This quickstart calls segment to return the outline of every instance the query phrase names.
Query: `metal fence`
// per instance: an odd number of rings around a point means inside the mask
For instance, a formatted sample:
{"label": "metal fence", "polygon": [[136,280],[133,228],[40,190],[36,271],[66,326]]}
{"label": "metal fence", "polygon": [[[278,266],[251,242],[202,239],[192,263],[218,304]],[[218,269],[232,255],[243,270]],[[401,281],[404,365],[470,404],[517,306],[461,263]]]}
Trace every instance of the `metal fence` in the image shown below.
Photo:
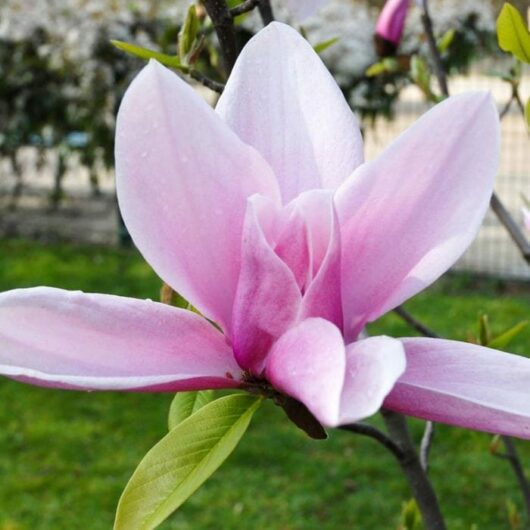
{"label": "metal fence", "polygon": [[[50,208],[48,197],[53,190],[56,159],[53,153],[49,153],[43,164],[39,165],[34,150],[27,148],[20,153],[19,160],[22,172],[22,192],[16,203],[16,208],[12,208],[12,193],[18,183],[7,160],[0,163],[0,235],[16,235],[97,243],[117,244],[118,234],[113,174],[102,171],[100,175],[100,195],[94,196],[91,192],[89,176],[76,162],[75,157],[68,161],[69,168],[63,180],[64,197],[56,208]],[[502,160],[496,187],[497,192],[518,223],[522,223],[523,192],[530,197],[530,138],[518,109],[514,105],[502,121]],[[525,263],[505,229],[500,225],[495,215],[489,212],[477,239],[455,267],[460,270],[466,270],[504,278],[530,279],[530,267]],[[393,120],[380,119],[366,130],[366,159],[371,160],[402,131],[416,120],[428,107],[418,90],[412,86],[403,91]],[[477,74],[451,79],[452,94],[475,89],[491,90],[501,110],[510,98],[510,86],[497,78]],[[521,91],[524,96],[530,95],[530,76],[522,80]]]}

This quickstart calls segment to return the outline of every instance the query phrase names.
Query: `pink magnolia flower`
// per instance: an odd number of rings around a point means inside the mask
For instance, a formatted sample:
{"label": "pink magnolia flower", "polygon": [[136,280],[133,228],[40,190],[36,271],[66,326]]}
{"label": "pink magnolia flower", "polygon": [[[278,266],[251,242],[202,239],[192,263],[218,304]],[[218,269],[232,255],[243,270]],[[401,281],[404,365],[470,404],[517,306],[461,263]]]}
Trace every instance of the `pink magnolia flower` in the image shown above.
{"label": "pink magnolia flower", "polygon": [[400,43],[404,28],[407,14],[409,7],[409,0],[387,0],[379,16],[376,24],[375,37],[376,46],[378,54],[382,56],[391,55],[395,52]]}
{"label": "pink magnolia flower", "polygon": [[47,288],[15,290],[0,295],[0,374],[33,384],[70,389],[169,391],[256,386],[289,396],[303,403],[322,424],[329,426],[352,422],[375,413],[382,406],[408,414],[473,428],[530,438],[530,359],[458,342],[419,338],[359,337],[364,326],[428,286],[455,262],[475,236],[488,205],[499,156],[498,116],[489,94],[475,93],[449,98],[425,115],[373,162],[364,163],[359,127],[338,87],[308,43],[287,26],[274,22],[250,41],[241,54],[215,111],[176,75],[153,61],[143,69],[128,89],[118,115],[116,150],[118,196],[123,216],[136,244],[158,274],[206,316],[153,302],[96,294],[82,294]]}

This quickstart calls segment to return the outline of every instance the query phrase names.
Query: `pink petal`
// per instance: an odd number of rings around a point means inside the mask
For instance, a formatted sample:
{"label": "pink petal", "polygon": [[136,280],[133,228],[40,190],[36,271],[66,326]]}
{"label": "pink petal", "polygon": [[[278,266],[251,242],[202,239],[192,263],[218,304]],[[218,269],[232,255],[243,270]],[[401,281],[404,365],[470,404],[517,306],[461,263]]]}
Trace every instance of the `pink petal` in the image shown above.
{"label": "pink petal", "polygon": [[264,359],[273,342],[293,324],[297,316],[301,300],[301,294],[295,277],[285,262],[275,253],[266,235],[274,232],[274,225],[280,214],[274,204],[260,196],[254,196],[249,200],[243,235],[241,272],[234,304],[232,338],[235,355],[241,367],[259,375],[263,369]]}
{"label": "pink petal", "polygon": [[303,403],[316,418],[324,425],[337,425],[342,387],[346,365],[344,343],[339,329],[325,319],[315,318],[306,320],[285,333],[274,345],[267,359],[266,373],[268,379],[276,388]]}
{"label": "pink petal", "polygon": [[316,188],[335,188],[363,161],[362,142],[357,121],[347,104],[339,88],[309,43],[290,27],[277,22],[271,24],[257,34],[243,49],[217,106],[216,110],[242,140],[256,148],[270,164],[278,178],[284,203],[288,202],[303,191]]}
{"label": "pink petal", "polygon": [[457,260],[475,237],[487,209],[499,160],[499,119],[493,100],[488,93],[470,93],[450,98],[436,106],[403,134],[376,161],[362,165],[336,192],[336,205],[341,225],[342,247],[342,278],[343,300],[348,339],[354,338],[366,322],[373,320],[423,289],[435,280]]}
{"label": "pink petal", "polygon": [[305,290],[312,279],[312,257],[310,235],[305,217],[295,203],[299,202],[295,199],[280,216],[277,231],[280,233],[274,246],[274,251],[291,270],[301,291]]}
{"label": "pink petal", "polygon": [[530,359],[474,345],[453,341],[423,338],[403,339],[407,358],[407,369],[385,401],[384,407],[409,415],[478,430],[530,439]]}
{"label": "pink petal", "polygon": [[157,303],[108,295],[86,294],[42,287],[41,288],[16,290],[0,294],[0,374],[37,385],[72,389],[173,391],[238,386],[241,372],[223,335],[204,319],[193,313]]}
{"label": "pink petal", "polygon": [[116,142],[116,163],[118,198],[127,227],[140,251],[161,277],[207,316],[228,329],[239,270],[241,233],[247,197],[256,192],[277,198],[277,186],[270,168],[256,151],[242,143],[207,104],[180,78],[153,60],[140,72],[127,91],[118,114]]}
{"label": "pink petal", "polygon": [[392,389],[398,379],[405,371],[406,363],[405,353],[402,343],[398,340],[387,337],[381,336],[357,341],[347,346],[346,352],[347,358],[346,372],[340,407],[340,424],[352,423],[375,414],[381,407],[384,399]]}
{"label": "pink petal", "polygon": [[323,190],[313,190],[302,194],[293,202],[307,227],[310,249],[312,272],[312,278],[304,294],[300,315],[300,320],[312,317],[321,317],[332,322],[342,330],[343,324],[343,318],[341,296],[341,261],[340,228],[331,193]]}

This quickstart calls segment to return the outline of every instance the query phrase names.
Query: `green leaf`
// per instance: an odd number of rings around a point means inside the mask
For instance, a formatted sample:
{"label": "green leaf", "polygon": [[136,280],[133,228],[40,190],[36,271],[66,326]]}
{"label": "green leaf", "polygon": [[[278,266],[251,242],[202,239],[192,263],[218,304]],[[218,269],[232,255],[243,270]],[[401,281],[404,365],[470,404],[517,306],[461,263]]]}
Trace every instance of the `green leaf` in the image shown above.
{"label": "green leaf", "polygon": [[187,62],[188,56],[192,50],[200,28],[200,23],[196,13],[196,8],[193,4],[189,6],[186,18],[182,27],[179,33],[178,42],[178,49],[181,62]]}
{"label": "green leaf", "polygon": [[151,530],[160,524],[192,495],[217,469],[235,448],[245,432],[253,415],[261,403],[262,398],[245,394],[233,394],[214,401],[203,407],[172,430],[157,444],[151,449],[140,463],[126,487],[119,501],[114,530]]}
{"label": "green leaf", "polygon": [[527,127],[530,128],[530,98],[529,98],[526,103],[525,108],[525,116]]}
{"label": "green leaf", "polygon": [[313,48],[316,53],[320,53],[329,48],[335,44],[340,40],[340,37],[334,37],[316,44]]}
{"label": "green leaf", "polygon": [[511,4],[505,3],[501,11],[497,20],[497,35],[500,48],[505,51],[511,53],[517,58],[526,63],[530,63],[530,33],[519,11]]}
{"label": "green leaf", "polygon": [[431,75],[427,64],[424,59],[417,55],[413,55],[411,58],[410,69],[410,75],[413,81],[420,89],[428,99],[432,99],[434,96],[431,89]]}
{"label": "green leaf", "polygon": [[505,349],[509,344],[513,340],[529,325],[529,321],[522,321],[508,330],[493,339],[489,342],[488,347],[496,349]]}
{"label": "green leaf", "polygon": [[374,77],[383,73],[386,72],[386,68],[385,64],[381,61],[373,64],[369,66],[365,72],[365,75],[369,77]]}
{"label": "green leaf", "polygon": [[482,314],[479,318],[479,344],[483,346],[488,346],[491,341],[491,331],[487,314]]}
{"label": "green leaf", "polygon": [[444,52],[448,50],[452,43],[454,39],[456,33],[454,29],[449,29],[449,30],[445,32],[443,36],[439,39],[437,44],[439,52],[443,54]]}
{"label": "green leaf", "polygon": [[501,447],[501,444],[502,440],[500,435],[494,435],[492,439],[489,446],[489,452],[493,455],[498,455],[500,451]]}
{"label": "green leaf", "polygon": [[421,515],[419,509],[415,500],[412,499],[407,502],[403,504],[402,508],[401,517],[401,525],[400,530],[419,530],[421,525]]}
{"label": "green leaf", "polygon": [[512,530],[520,530],[521,526],[522,519],[520,515],[516,504],[509,498],[506,502],[506,508],[508,517],[508,521]]}
{"label": "green leaf", "polygon": [[393,58],[386,58],[381,61],[373,64],[365,71],[365,75],[369,77],[373,77],[379,75],[383,73],[390,73],[399,70],[399,63]]}
{"label": "green leaf", "polygon": [[129,54],[146,60],[155,59],[162,64],[171,68],[177,69],[186,73],[190,70],[186,66],[182,64],[178,56],[172,56],[151,50],[132,44],[121,41],[111,40],[112,44],[119,49]]}
{"label": "green leaf", "polygon": [[206,391],[188,392],[180,392],[176,394],[171,404],[168,417],[168,427],[170,431],[187,418],[207,404],[211,402],[214,398],[214,393],[211,389]]}

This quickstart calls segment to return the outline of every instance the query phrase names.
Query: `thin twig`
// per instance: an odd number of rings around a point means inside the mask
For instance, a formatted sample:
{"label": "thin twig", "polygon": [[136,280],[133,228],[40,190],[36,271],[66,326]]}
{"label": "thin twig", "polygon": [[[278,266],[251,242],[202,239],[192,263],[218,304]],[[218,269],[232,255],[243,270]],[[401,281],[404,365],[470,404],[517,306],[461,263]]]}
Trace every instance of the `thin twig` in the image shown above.
{"label": "thin twig", "polygon": [[445,97],[449,97],[449,92],[446,74],[436,41],[434,34],[433,26],[429,11],[428,0],[422,0],[423,6],[422,21],[427,38],[429,48],[434,65],[436,75],[441,92]]}
{"label": "thin twig", "polygon": [[427,421],[425,427],[423,436],[421,441],[420,450],[420,461],[423,469],[427,474],[429,470],[429,460],[430,452],[435,433],[435,424],[431,421]]}
{"label": "thin twig", "polygon": [[435,491],[425,471],[422,466],[409,433],[407,422],[405,417],[400,414],[388,410],[382,409],[382,414],[388,429],[389,434],[402,452],[403,456],[397,459],[408,481],[421,514],[426,530],[446,530],[446,526]]}
{"label": "thin twig", "polygon": [[221,94],[226,86],[222,83],[218,82],[207,77],[203,74],[196,70],[190,70],[189,73],[190,77],[191,77],[206,87],[220,94]]}
{"label": "thin twig", "polygon": [[354,423],[340,426],[339,429],[348,431],[353,433],[372,438],[378,442],[391,452],[393,453],[398,460],[404,457],[404,453],[396,443],[387,435],[382,431],[370,425],[362,423]]}
{"label": "thin twig", "polygon": [[270,1],[271,0],[260,0],[258,7],[260,15],[262,19],[264,26],[265,26],[274,21],[274,16]]}
{"label": "thin twig", "polygon": [[203,0],[204,6],[214,26],[218,39],[227,75],[229,75],[233,67],[238,55],[238,50],[235,30],[233,22],[233,18],[227,6],[225,0]]}
{"label": "thin twig", "polygon": [[[502,436],[506,449],[506,453],[494,453],[497,457],[505,459],[510,463],[521,489],[527,513],[528,519],[530,522],[530,482],[525,473],[513,440],[507,436]],[[420,448],[420,462],[423,469],[427,474],[429,465],[429,455],[435,431],[433,422],[427,421]],[[415,329],[424,335],[435,338],[441,338],[436,333],[425,326],[406,311],[400,306],[394,311]]]}
{"label": "thin twig", "polygon": [[498,194],[493,193],[490,203],[492,209],[501,223],[508,232],[511,238],[519,249],[522,256],[529,265],[530,263],[530,244],[519,226],[505,207],[497,195]]}
{"label": "thin twig", "polygon": [[522,492],[528,518],[530,522],[530,482],[526,475],[513,440],[507,436],[502,436],[502,437],[506,450],[505,456],[510,463],[518,482]]}
{"label": "thin twig", "polygon": [[436,338],[441,338],[435,332],[414,317],[407,311],[401,306],[399,306],[394,309],[394,312],[398,315],[407,323],[413,328],[421,334],[427,337]]}
{"label": "thin twig", "polygon": [[230,9],[230,13],[233,18],[238,16],[249,12],[259,5],[261,0],[246,0],[240,4]]}
{"label": "thin twig", "polygon": [[499,113],[499,117],[501,120],[506,116],[510,109],[513,101],[514,101],[513,94],[506,103],[505,105]]}
{"label": "thin twig", "polygon": [[[429,464],[429,458],[435,431],[435,424],[431,421],[426,421],[425,428],[420,447],[420,462],[425,472],[428,472]],[[399,306],[393,310],[398,315],[414,329],[424,336],[435,338],[441,338],[438,334],[417,319],[401,306]]]}
{"label": "thin twig", "polygon": [[517,88],[514,88],[514,93],[513,97],[516,102],[524,120],[526,121],[525,107],[521,99],[519,92]]}

